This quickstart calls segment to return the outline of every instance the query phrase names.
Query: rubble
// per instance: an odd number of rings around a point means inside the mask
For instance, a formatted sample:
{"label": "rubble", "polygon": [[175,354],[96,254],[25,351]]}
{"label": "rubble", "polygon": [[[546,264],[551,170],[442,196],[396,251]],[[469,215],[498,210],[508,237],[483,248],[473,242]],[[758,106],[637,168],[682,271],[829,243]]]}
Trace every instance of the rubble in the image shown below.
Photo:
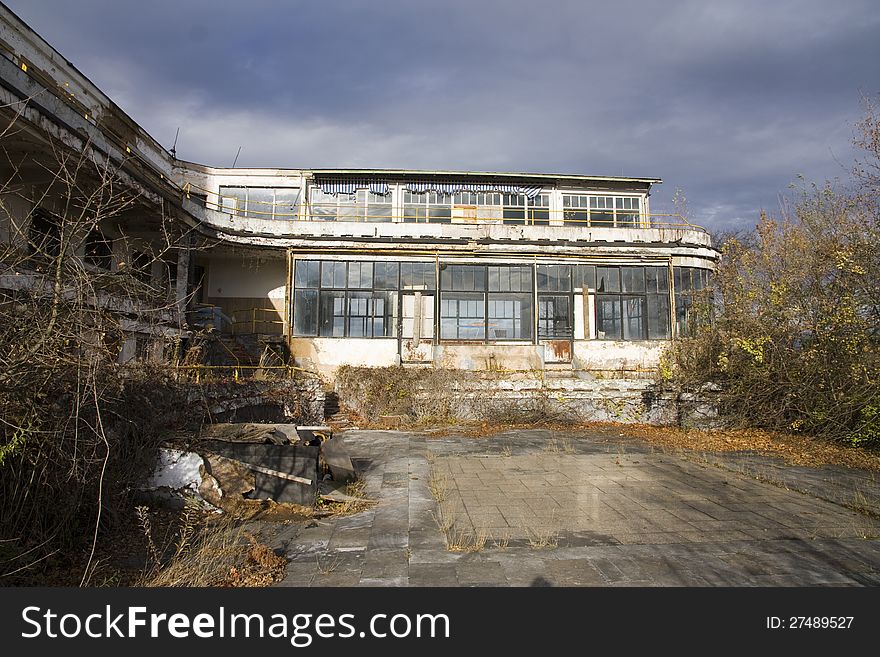
{"label": "rubble", "polygon": [[239,423],[219,423],[206,426],[195,440],[188,441],[184,450],[178,438],[176,447],[161,447],[154,473],[140,493],[151,501],[180,507],[189,498],[195,498],[205,505],[220,510],[231,511],[243,500],[269,500],[276,503],[291,503],[312,508],[318,499],[319,485],[337,483],[339,487],[357,477],[356,471],[342,439],[333,435],[330,427],[283,424]]}

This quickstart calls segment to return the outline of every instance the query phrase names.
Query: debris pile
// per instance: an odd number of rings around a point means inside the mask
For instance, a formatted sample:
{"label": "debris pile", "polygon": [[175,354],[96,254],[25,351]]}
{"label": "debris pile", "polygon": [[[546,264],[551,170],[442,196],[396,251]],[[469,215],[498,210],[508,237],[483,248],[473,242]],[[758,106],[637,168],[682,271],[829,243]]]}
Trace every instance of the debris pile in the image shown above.
{"label": "debris pile", "polygon": [[244,500],[261,500],[313,508],[319,497],[341,502],[345,495],[340,488],[358,477],[342,436],[334,436],[330,427],[287,424],[237,423],[219,423],[207,426],[195,437],[178,437],[167,442],[159,451],[155,471],[138,493],[142,501],[180,508],[190,499],[195,499],[206,508],[229,512],[238,509]]}

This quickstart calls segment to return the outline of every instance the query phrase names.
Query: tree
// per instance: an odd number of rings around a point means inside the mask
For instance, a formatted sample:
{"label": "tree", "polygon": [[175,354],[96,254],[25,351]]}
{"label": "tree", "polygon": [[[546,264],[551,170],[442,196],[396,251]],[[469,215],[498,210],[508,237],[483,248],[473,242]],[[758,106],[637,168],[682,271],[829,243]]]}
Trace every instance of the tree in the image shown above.
{"label": "tree", "polygon": [[862,446],[880,446],[880,263],[877,246],[880,241],[880,217],[878,213],[880,158],[880,129],[876,114],[869,111],[859,126],[857,142],[867,159],[857,164],[850,187],[828,183],[820,185],[802,183],[796,196],[777,218],[763,214],[754,233],[729,238],[722,248],[722,258],[715,277],[715,322],[701,326],[696,337],[676,344],[673,358],[680,384],[695,384],[711,381],[722,383],[722,407],[729,419],[740,424],[820,435]]}
{"label": "tree", "polygon": [[0,134],[0,423],[0,575],[7,584],[61,557],[82,570],[82,582],[87,581],[99,525],[107,525],[125,499],[128,486],[157,437],[148,435],[155,422],[149,406],[132,402],[147,390],[136,370],[118,366],[119,349],[133,333],[159,339],[175,321],[165,261],[173,259],[180,234],[159,205],[125,173],[126,162],[115,162],[84,141],[76,147],[40,129],[23,117],[28,100],[0,109],[9,121]]}

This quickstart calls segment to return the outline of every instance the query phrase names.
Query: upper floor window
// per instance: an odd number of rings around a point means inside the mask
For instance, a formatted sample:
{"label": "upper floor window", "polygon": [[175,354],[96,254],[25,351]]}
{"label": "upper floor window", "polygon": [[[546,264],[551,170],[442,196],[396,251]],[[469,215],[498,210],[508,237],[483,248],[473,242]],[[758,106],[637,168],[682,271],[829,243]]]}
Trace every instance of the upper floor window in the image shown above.
{"label": "upper floor window", "polygon": [[297,187],[271,188],[267,187],[221,186],[219,190],[221,211],[231,214],[256,219],[283,219],[294,220],[298,217],[301,200],[301,190]]}
{"label": "upper floor window", "polygon": [[391,222],[393,212],[392,197],[390,193],[384,195],[371,192],[366,189],[360,189],[352,194],[328,194],[318,187],[311,187],[310,192],[310,219],[328,221],[348,221]]}
{"label": "upper floor window", "polygon": [[404,203],[403,210],[403,221],[409,223],[425,222],[442,223],[450,223],[452,216],[452,207],[453,195],[433,191],[420,193],[408,191],[404,191],[403,198]]}
{"label": "upper floor window", "polygon": [[601,196],[581,194],[563,194],[564,223],[569,224],[587,226],[612,227],[633,227],[638,225],[641,211],[641,197]]}

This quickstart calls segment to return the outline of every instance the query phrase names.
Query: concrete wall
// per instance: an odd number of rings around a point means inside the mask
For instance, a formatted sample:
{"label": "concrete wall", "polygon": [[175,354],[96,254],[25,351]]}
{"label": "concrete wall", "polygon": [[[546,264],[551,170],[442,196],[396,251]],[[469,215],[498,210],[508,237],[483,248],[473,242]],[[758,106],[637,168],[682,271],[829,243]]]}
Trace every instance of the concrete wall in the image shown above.
{"label": "concrete wall", "polygon": [[[433,344],[423,340],[419,347],[419,357],[405,358],[415,366],[428,365],[438,368],[477,371],[542,371],[553,359],[546,354],[550,346],[529,344]],[[335,369],[341,365],[372,367],[385,367],[400,364],[396,339],[318,338],[292,338],[291,347],[296,365],[309,368],[331,377]],[[655,370],[668,341],[652,341],[636,342],[591,340],[573,342],[572,363],[556,363],[551,369],[559,372],[584,370],[592,372],[597,376],[610,376],[619,373],[630,376],[638,372]]]}
{"label": "concrete wall", "polygon": [[531,344],[509,344],[497,345],[475,344],[438,344],[434,349],[436,367],[452,369],[477,370],[538,370],[543,369],[543,347]]}
{"label": "concrete wall", "polygon": [[207,264],[207,277],[206,296],[218,298],[246,298],[285,299],[285,282],[287,275],[287,265],[283,259],[269,259],[246,255],[235,258],[211,258]]}
{"label": "concrete wall", "polygon": [[669,345],[669,341],[617,341],[591,340],[589,341],[575,341],[573,352],[573,369],[580,370],[635,370],[654,369],[658,366],[661,355],[665,347]]}
{"label": "concrete wall", "polygon": [[385,367],[399,364],[398,341],[394,339],[373,338],[369,339],[327,338],[292,338],[291,349],[295,365],[317,371],[330,378],[337,367],[344,365],[371,367]]}

